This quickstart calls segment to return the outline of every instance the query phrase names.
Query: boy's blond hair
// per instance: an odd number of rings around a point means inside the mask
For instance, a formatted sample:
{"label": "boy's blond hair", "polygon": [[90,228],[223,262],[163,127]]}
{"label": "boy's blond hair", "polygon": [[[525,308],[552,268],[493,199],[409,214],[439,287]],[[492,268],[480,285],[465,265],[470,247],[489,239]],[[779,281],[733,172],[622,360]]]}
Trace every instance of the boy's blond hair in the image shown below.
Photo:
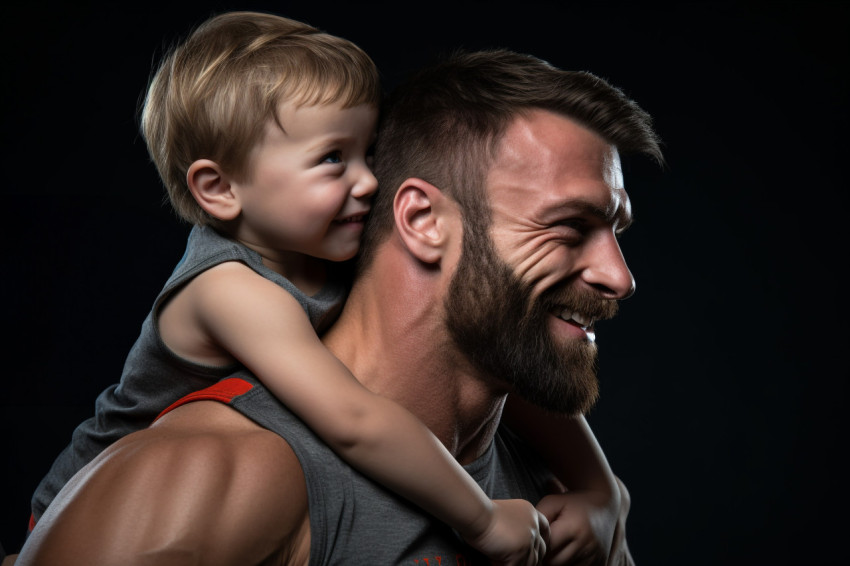
{"label": "boy's blond hair", "polygon": [[285,100],[300,105],[341,103],[345,108],[366,103],[378,107],[381,96],[379,76],[374,63],[364,51],[349,41],[323,32],[304,23],[269,14],[253,12],[232,12],[213,17],[194,30],[186,40],[167,53],[150,83],[141,116],[141,129],[151,156],[166,187],[172,206],[181,218],[195,224],[208,224],[213,220],[195,201],[188,189],[186,176],[189,165],[199,159],[211,159],[236,178],[248,179],[248,154],[260,140],[267,122],[272,118],[282,129],[277,113],[278,105]]}

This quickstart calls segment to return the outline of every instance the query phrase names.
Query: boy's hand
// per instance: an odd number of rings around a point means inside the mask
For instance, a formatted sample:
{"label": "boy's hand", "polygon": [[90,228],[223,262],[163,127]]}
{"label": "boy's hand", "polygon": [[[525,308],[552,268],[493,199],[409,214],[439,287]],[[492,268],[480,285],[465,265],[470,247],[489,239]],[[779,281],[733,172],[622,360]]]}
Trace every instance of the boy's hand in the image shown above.
{"label": "boy's hand", "polygon": [[544,564],[551,566],[561,565],[580,566],[634,566],[625,538],[625,524],[630,504],[628,492],[623,484],[617,479],[619,491],[613,494],[589,491],[575,491],[543,497],[537,507],[550,521],[550,537],[548,550]]}
{"label": "boy's hand", "polygon": [[481,535],[467,542],[490,559],[492,564],[500,566],[532,566],[543,563],[549,536],[549,523],[545,516],[526,500],[518,499],[493,500],[493,513],[490,523]]}

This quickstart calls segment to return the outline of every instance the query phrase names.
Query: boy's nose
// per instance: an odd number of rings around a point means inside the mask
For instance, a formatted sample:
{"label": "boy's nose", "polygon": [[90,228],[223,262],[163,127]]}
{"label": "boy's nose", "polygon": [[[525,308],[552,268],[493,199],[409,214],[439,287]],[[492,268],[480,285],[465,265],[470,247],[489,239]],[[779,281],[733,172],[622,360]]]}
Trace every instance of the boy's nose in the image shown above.
{"label": "boy's nose", "polygon": [[369,168],[364,165],[351,191],[352,196],[359,198],[370,196],[376,191],[378,184],[377,179]]}

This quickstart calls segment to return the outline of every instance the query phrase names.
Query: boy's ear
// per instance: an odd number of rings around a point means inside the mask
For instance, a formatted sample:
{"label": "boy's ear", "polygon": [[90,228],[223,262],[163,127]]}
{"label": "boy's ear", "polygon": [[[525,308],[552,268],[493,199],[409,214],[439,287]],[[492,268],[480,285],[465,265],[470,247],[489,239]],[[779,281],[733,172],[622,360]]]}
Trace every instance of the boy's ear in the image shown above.
{"label": "boy's ear", "polygon": [[452,235],[460,228],[460,214],[456,204],[442,193],[437,187],[419,178],[409,178],[403,182],[394,199],[394,214],[397,230],[406,248],[416,257],[425,263],[438,263],[445,253],[447,244],[452,240]]}
{"label": "boy's ear", "polygon": [[193,162],[187,172],[187,182],[190,192],[201,207],[209,214],[218,220],[233,220],[241,213],[241,204],[233,189],[230,179],[216,162],[208,159],[201,159]]}

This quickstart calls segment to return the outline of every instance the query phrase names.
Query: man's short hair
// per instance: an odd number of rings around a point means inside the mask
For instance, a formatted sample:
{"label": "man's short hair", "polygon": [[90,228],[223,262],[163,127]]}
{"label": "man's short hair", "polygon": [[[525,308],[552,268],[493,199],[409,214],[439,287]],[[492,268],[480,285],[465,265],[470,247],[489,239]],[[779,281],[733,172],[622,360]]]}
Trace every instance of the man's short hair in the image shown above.
{"label": "man's short hair", "polygon": [[212,159],[237,178],[247,178],[249,153],[259,141],[269,120],[274,119],[282,129],[277,112],[280,103],[286,101],[301,105],[341,103],[345,108],[365,103],[378,106],[382,95],[378,72],[373,62],[364,51],[349,41],[323,32],[307,24],[271,14],[252,12],[231,12],[212,17],[194,30],[185,41],[167,52],[149,85],[141,116],[141,129],[150,153],[164,183],[174,209],[181,218],[195,224],[208,224],[211,219],[197,204],[188,190],[186,179],[188,167],[199,158]]}
{"label": "man's short hair", "polygon": [[663,164],[663,159],[658,138],[653,130],[650,116],[620,90],[589,72],[561,70],[538,58],[502,49],[475,52],[456,51],[443,61],[422,70],[394,89],[384,107],[375,153],[376,173],[379,184],[362,247],[359,265],[361,271],[368,268],[376,248],[391,232],[393,221],[392,204],[395,192],[406,178],[419,177],[436,186],[458,202],[465,219],[472,219],[480,227],[489,227],[490,211],[484,183],[499,142],[513,119],[538,108],[563,115],[592,130],[623,153],[642,153]]}

